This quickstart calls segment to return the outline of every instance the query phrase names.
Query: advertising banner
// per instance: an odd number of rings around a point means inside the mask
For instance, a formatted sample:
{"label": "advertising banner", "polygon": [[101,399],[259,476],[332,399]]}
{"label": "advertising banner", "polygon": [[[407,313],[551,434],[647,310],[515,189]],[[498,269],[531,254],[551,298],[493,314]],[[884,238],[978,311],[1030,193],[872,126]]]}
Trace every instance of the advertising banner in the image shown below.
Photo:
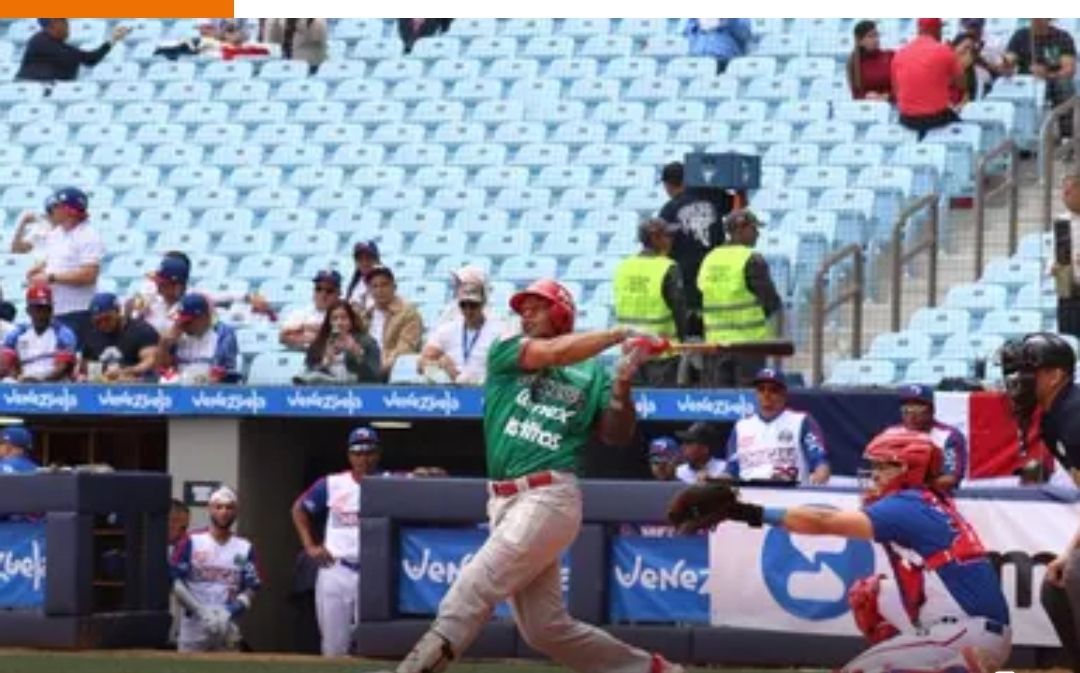
{"label": "advertising banner", "polygon": [[709,568],[707,539],[701,536],[679,537],[664,537],[630,535],[612,537],[609,585],[609,620],[614,623],[709,623],[709,597],[708,586]]}
{"label": "advertising banner", "polygon": [[0,523],[0,609],[21,609],[41,607],[44,601],[46,560],[45,522],[33,523]]}

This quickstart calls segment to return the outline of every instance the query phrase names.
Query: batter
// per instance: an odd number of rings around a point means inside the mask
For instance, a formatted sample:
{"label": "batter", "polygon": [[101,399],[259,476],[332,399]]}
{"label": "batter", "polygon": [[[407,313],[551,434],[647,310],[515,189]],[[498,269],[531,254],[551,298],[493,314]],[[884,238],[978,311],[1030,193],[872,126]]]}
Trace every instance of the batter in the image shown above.
{"label": "batter", "polygon": [[[684,669],[657,655],[633,647],[592,626],[570,618],[562,599],[559,557],[577,536],[582,520],[582,498],[576,475],[581,453],[594,432],[608,445],[625,445],[633,436],[636,421],[629,383],[639,365],[657,350],[654,338],[635,337],[626,328],[572,334],[576,306],[568,290],[553,280],[539,280],[512,297],[510,306],[521,318],[521,334],[507,335],[492,345],[488,357],[484,420],[489,478],[489,538],[451,586],[431,627],[396,669],[396,673],[441,673],[471,645],[499,602],[508,599],[521,635],[529,645],[564,666],[583,673],[682,673]],[[626,353],[613,380],[592,358],[619,343]]]}

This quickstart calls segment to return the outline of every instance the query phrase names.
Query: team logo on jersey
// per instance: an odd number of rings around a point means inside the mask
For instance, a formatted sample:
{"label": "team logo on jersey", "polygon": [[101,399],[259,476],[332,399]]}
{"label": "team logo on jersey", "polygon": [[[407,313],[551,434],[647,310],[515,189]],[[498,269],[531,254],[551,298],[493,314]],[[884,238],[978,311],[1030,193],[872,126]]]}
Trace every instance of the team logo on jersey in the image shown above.
{"label": "team logo on jersey", "polygon": [[246,563],[246,559],[244,555],[238,553],[234,556],[233,561],[234,565],[239,567],[243,567]]}
{"label": "team logo on jersey", "polygon": [[816,621],[832,619],[843,615],[848,611],[847,592],[857,580],[874,572],[875,558],[872,544],[864,540],[851,540],[835,537],[817,537],[793,535],[780,528],[771,528],[765,538],[761,554],[761,570],[767,590],[779,606],[796,617]]}
{"label": "team logo on jersey", "polygon": [[782,429],[778,434],[778,441],[782,443],[789,443],[794,440],[794,436],[790,429]]}

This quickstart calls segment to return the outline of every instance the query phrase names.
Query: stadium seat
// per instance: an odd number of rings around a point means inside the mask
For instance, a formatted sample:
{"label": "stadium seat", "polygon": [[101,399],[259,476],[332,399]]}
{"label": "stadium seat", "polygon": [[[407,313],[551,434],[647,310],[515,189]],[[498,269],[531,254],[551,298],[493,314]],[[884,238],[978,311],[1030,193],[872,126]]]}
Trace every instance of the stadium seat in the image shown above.
{"label": "stadium seat", "polygon": [[[292,272],[293,266],[293,260],[287,256],[268,254],[254,254],[245,256],[240,259],[236,268],[235,276],[253,281],[259,281],[271,278],[280,278],[289,276]],[[219,247],[215,252],[222,253]]]}
{"label": "stadium seat", "polygon": [[860,387],[883,386],[891,386],[897,379],[896,366],[893,362],[885,360],[861,359],[857,360],[846,360],[835,363],[829,376],[825,382],[825,386],[856,386]]}
{"label": "stadium seat", "polygon": [[1005,341],[1004,337],[998,334],[978,333],[960,333],[951,335],[947,338],[939,354],[939,358],[973,362],[980,359],[985,361],[994,358]]}
{"label": "stadium seat", "polygon": [[1008,310],[1000,309],[987,312],[981,322],[980,331],[986,334],[997,334],[1009,339],[1023,336],[1030,333],[1043,330],[1043,322],[1041,314],[1037,311],[1029,310]]}
{"label": "stadium seat", "polygon": [[256,354],[247,373],[246,382],[252,385],[291,385],[293,377],[305,370],[304,359],[305,353],[281,351],[283,352],[265,352]]}
{"label": "stadium seat", "polygon": [[470,234],[480,234],[488,231],[508,229],[510,225],[509,212],[493,208],[480,210],[463,210],[454,215],[452,222],[452,229]]}
{"label": "stadium seat", "polygon": [[176,250],[184,252],[190,256],[205,254],[210,248],[210,236],[208,232],[196,229],[183,229],[171,228],[161,231],[150,251],[159,255],[167,252]]}
{"label": "stadium seat", "polygon": [[231,232],[238,232],[250,230],[255,224],[255,213],[249,209],[245,208],[220,206],[213,206],[205,209],[199,217],[197,226],[211,234],[225,234]]}
{"label": "stadium seat", "polygon": [[331,231],[323,230],[302,230],[290,232],[286,235],[278,249],[279,253],[289,255],[295,258],[299,258],[312,255],[333,254],[338,248],[339,243],[337,234]]}
{"label": "stadium seat", "polygon": [[947,292],[945,306],[949,308],[966,309],[974,319],[978,319],[987,312],[1006,308],[1007,294],[1006,287],[985,283],[954,284]]}
{"label": "stadium seat", "polygon": [[321,190],[339,190],[345,179],[345,172],[343,168],[335,166],[322,166],[316,165],[298,167],[290,173],[286,182],[290,186],[309,193],[308,200],[321,202],[325,197],[333,201],[338,196],[316,197],[316,193],[322,194]]}

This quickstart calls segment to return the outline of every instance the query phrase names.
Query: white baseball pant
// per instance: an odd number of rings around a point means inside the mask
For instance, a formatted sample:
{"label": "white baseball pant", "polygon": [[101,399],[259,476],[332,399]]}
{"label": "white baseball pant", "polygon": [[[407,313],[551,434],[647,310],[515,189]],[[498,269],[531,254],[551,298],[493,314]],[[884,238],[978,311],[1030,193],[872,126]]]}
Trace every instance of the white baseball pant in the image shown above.
{"label": "white baseball pant", "polygon": [[917,632],[898,635],[874,646],[851,661],[842,669],[842,673],[868,673],[933,672],[959,667],[973,673],[981,673],[999,670],[1006,662],[1011,651],[1011,631],[1009,627],[983,618],[964,618],[942,622]]}
{"label": "white baseball pant", "polygon": [[359,570],[337,560],[333,565],[319,569],[315,588],[316,614],[321,636],[321,648],[323,656],[336,657],[350,654],[359,612],[358,596],[359,588]]}
{"label": "white baseball pant", "polygon": [[521,492],[509,497],[491,497],[488,502],[489,538],[459,575],[442,601],[432,629],[449,642],[457,657],[466,650],[489,619],[498,603],[509,598],[513,615],[522,636],[531,647],[545,654],[558,663],[581,673],[648,673],[655,664],[650,653],[631,646],[594,627],[571,618],[563,602],[559,559],[562,553],[574,540],[580,529],[582,518],[581,493],[574,475],[558,473],[554,484]]}
{"label": "white baseball pant", "polygon": [[185,614],[180,623],[177,640],[177,648],[179,652],[204,652],[227,651],[236,650],[239,642],[239,632],[235,624],[230,625],[230,631],[222,635],[208,633],[202,621],[197,617]]}

